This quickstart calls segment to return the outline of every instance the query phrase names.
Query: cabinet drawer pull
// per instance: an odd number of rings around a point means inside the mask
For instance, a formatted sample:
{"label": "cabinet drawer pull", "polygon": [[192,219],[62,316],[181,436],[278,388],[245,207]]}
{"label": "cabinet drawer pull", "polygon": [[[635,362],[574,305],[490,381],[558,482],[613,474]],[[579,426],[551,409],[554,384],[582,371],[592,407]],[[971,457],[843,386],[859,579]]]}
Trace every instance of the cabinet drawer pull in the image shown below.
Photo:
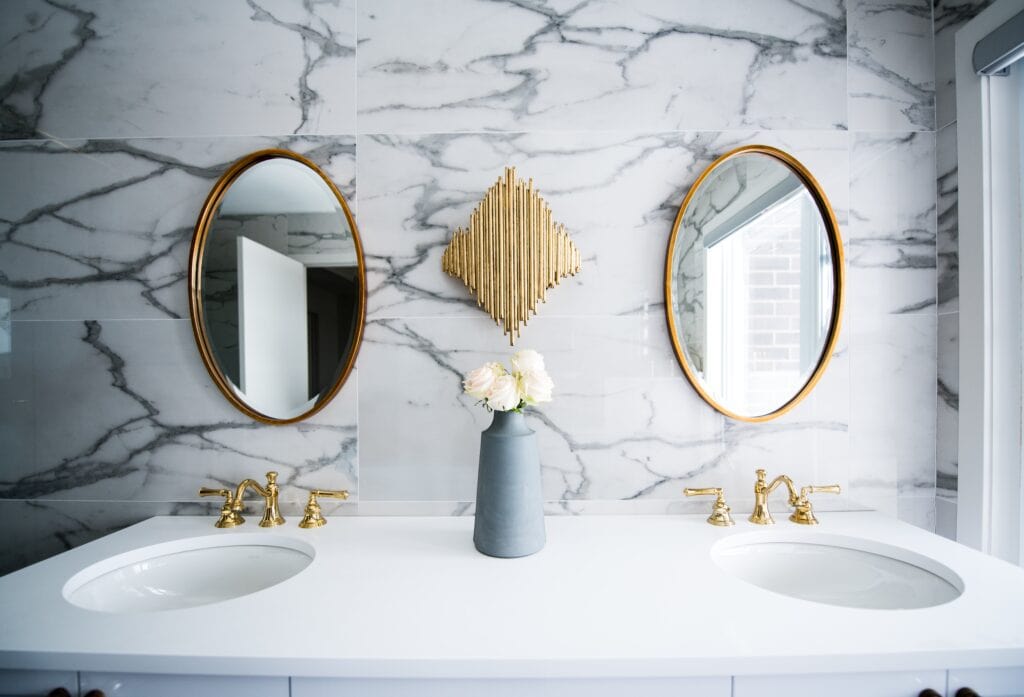
{"label": "cabinet drawer pull", "polygon": [[84,695],[84,697],[105,697],[105,694],[101,690],[95,689],[91,690]]}
{"label": "cabinet drawer pull", "polygon": [[942,695],[936,691],[929,688],[924,690],[919,693],[918,697],[942,697]]}
{"label": "cabinet drawer pull", "polygon": [[48,693],[47,697],[71,697],[70,692],[66,689],[62,687],[54,688],[50,693]]}
{"label": "cabinet drawer pull", "polygon": [[974,690],[968,687],[963,687],[958,689],[954,697],[981,697]]}

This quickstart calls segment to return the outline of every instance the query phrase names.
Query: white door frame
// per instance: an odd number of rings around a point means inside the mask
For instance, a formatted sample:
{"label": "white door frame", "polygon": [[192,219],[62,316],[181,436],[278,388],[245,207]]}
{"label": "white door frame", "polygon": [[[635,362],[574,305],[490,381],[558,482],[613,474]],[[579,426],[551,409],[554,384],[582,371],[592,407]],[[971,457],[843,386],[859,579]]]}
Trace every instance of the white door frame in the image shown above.
{"label": "white door frame", "polygon": [[[955,36],[958,156],[959,284],[959,425],[957,541],[1019,564],[1021,552],[1020,518],[1021,510],[1021,274],[1019,169],[1011,176],[1002,174],[1007,167],[1018,168],[1019,143],[1014,142],[1012,157],[1000,128],[1007,112],[1003,108],[1016,81],[1002,77],[977,77],[971,59],[976,42],[1022,10],[1022,4],[1005,0],[992,5],[962,28]],[[1024,70],[1020,63],[1011,70]]]}

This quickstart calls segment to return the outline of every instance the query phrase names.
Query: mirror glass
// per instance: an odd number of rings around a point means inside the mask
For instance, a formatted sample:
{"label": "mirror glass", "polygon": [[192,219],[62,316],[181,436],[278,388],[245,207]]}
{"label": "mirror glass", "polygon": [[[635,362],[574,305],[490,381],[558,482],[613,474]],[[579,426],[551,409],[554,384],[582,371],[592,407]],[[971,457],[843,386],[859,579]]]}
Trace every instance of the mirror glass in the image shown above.
{"label": "mirror glass", "polygon": [[235,165],[214,188],[197,225],[191,272],[194,329],[205,361],[216,383],[233,404],[260,421],[291,422],[315,413],[334,396],[350,370],[361,335],[364,312],[364,272],[359,237],[343,196],[320,170],[300,156],[284,151],[263,151]]}
{"label": "mirror glass", "polygon": [[822,192],[808,172],[789,155],[763,146],[749,146],[721,157],[699,178],[681,207],[670,244],[666,270],[666,308],[675,351],[690,381],[712,406],[732,417],[744,420],[761,420],[782,414],[808,392],[824,367],[837,331],[841,291],[841,248],[834,216]]}

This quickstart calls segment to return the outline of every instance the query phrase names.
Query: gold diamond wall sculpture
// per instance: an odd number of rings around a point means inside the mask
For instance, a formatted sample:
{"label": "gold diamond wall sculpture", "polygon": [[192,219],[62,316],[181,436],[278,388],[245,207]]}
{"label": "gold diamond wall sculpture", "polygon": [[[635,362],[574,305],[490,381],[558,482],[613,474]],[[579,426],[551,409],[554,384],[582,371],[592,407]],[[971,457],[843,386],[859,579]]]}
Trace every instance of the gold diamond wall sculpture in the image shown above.
{"label": "gold diamond wall sculpture", "polygon": [[513,345],[520,333],[520,328],[536,310],[537,302],[546,301],[546,290],[559,284],[561,278],[578,273],[580,269],[580,253],[565,231],[564,225],[553,222],[550,208],[534,189],[533,180],[526,182],[516,178],[515,168],[507,167],[504,174],[486,193],[483,199],[471,215],[468,229],[458,228],[442,257],[442,269],[450,275],[460,278],[475,295],[478,302],[503,329]]}

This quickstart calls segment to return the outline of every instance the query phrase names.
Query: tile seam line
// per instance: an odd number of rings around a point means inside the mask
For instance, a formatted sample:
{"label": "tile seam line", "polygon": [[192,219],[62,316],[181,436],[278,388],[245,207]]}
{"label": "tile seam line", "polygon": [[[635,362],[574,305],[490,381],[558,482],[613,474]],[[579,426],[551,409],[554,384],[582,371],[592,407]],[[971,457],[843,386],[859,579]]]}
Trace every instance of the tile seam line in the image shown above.
{"label": "tile seam line", "polygon": [[464,130],[377,130],[313,133],[300,133],[212,134],[150,135],[130,134],[115,136],[107,135],[97,136],[83,135],[0,139],[0,143],[14,143],[90,141],[151,140],[221,140],[267,138],[334,138],[364,136],[407,135],[497,135],[520,134],[551,134],[555,135],[573,133],[587,134],[592,133],[680,133],[703,132],[721,133],[758,131],[772,133],[800,132],[805,133],[838,134],[857,132],[934,132],[935,129],[891,128],[850,128],[842,129],[794,126],[782,128],[772,128],[750,125],[719,128],[708,126],[697,126],[685,128],[593,128],[553,129],[514,128],[489,130],[472,129]]}
{"label": "tile seam line", "polygon": [[747,127],[731,127],[723,128],[699,127],[675,129],[536,129],[482,130],[447,130],[377,131],[305,134],[252,134],[230,135],[221,134],[90,136],[70,136],[43,138],[22,138],[0,139],[0,150],[15,144],[139,141],[185,141],[304,138],[309,139],[376,137],[473,136],[548,135],[663,135],[697,133],[745,133],[756,132],[768,134],[847,134],[937,133],[937,129],[885,128],[864,128],[830,129],[808,127],[766,128],[753,125]]}

